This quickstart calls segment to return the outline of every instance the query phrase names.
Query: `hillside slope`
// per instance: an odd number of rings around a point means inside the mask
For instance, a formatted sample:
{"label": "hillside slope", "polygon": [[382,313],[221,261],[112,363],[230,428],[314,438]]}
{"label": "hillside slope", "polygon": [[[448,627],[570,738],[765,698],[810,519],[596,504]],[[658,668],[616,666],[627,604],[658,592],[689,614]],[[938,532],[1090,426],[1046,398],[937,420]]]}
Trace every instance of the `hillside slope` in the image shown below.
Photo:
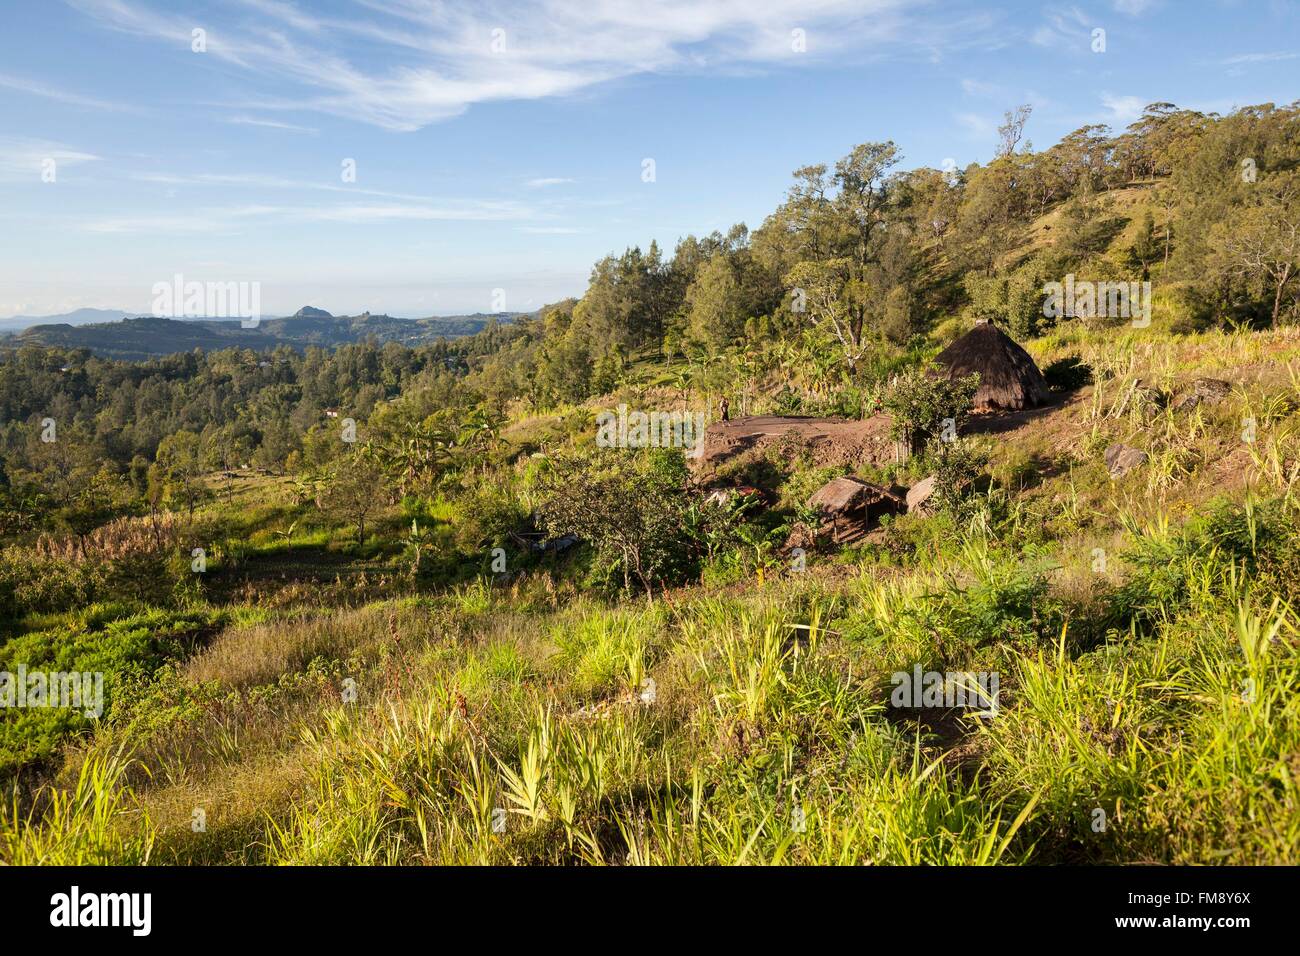
{"label": "hillside slope", "polygon": [[480,314],[405,320],[384,315],[370,315],[337,317],[322,313],[263,319],[254,327],[246,328],[237,320],[174,319],[157,317],[128,318],[112,323],[37,325],[0,339],[0,349],[34,346],[87,349],[102,356],[136,360],[201,349],[208,351],[234,347],[265,351],[284,344],[299,349],[309,346],[333,347],[373,339],[379,343],[394,342],[409,346],[476,334],[493,322],[506,323],[518,318],[516,313]]}
{"label": "hillside slope", "polygon": [[[219,560],[189,607],[131,625],[192,636],[167,675],[113,699],[110,719],[63,753],[55,784],[73,789],[86,767],[103,771],[85,800],[104,811],[99,819],[0,829],[0,857],[10,861],[85,859],[195,863],[1154,863],[1284,863],[1300,859],[1300,633],[1294,611],[1300,580],[1300,332],[1180,335],[1070,328],[1029,344],[1041,365],[1067,354],[1084,360],[1095,378],[1044,409],[976,420],[967,439],[987,452],[993,485],[960,515],[903,516],[854,549],[813,553],[805,570],[761,550],[655,598],[605,602],[569,574],[563,555],[533,565],[511,545],[508,576],[475,564],[465,585],[428,591],[404,576],[410,553],[395,542],[409,516],[389,507],[361,551],[348,544],[349,530],[295,495],[291,480],[213,475],[214,501],[203,508],[243,544]],[[914,669],[999,677],[997,715],[981,717],[958,705],[895,706],[897,680]],[[69,631],[96,642],[113,611],[98,607],[30,618],[17,641],[30,648]],[[829,471],[770,449],[782,494],[797,497]],[[1100,452],[1117,440],[1146,451],[1148,463],[1120,478],[1109,476]],[[1231,384],[1220,400],[1175,411],[1176,401],[1205,376]],[[470,517],[451,508],[426,519],[451,533]],[[887,473],[909,484],[924,460]],[[878,480],[882,469],[864,462],[857,472]],[[1245,442],[1241,422],[1254,419],[1258,430]]]}

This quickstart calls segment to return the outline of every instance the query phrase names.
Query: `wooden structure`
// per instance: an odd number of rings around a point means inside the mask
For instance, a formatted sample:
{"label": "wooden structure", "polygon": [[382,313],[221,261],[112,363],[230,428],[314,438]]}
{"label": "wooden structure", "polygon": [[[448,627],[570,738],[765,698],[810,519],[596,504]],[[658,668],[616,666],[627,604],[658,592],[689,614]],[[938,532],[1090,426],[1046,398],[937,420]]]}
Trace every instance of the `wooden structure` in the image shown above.
{"label": "wooden structure", "polygon": [[829,524],[831,538],[836,544],[854,540],[866,533],[882,514],[899,512],[905,508],[905,500],[891,490],[854,477],[842,477],[831,480],[809,498],[808,506],[817,510],[823,521],[823,530]]}

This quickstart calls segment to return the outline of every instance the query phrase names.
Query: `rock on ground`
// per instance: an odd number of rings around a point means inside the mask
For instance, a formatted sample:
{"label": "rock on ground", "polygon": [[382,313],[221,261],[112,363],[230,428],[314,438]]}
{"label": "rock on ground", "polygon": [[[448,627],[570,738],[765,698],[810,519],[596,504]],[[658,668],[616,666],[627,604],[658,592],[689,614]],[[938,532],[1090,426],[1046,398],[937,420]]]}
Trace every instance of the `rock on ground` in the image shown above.
{"label": "rock on ground", "polygon": [[1105,462],[1112,478],[1121,477],[1148,460],[1148,455],[1143,451],[1118,443],[1109,446],[1105,452]]}
{"label": "rock on ground", "polygon": [[907,509],[909,513],[916,511],[924,506],[933,495],[937,476],[931,475],[916,484],[907,492],[906,499]]}
{"label": "rock on ground", "polygon": [[1172,405],[1172,410],[1176,412],[1190,412],[1202,404],[1214,404],[1223,400],[1231,394],[1231,384],[1221,380],[1208,378],[1197,378]]}

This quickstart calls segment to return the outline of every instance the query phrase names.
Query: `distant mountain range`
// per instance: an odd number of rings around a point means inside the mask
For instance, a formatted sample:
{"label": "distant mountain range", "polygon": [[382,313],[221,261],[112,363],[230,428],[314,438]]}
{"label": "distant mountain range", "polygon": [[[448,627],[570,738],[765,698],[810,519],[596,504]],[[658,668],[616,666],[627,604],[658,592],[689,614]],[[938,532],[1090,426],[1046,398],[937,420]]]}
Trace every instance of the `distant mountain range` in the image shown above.
{"label": "distant mountain range", "polygon": [[81,325],[119,321],[134,313],[111,309],[83,308],[70,312],[56,315],[38,316],[29,316],[23,315],[0,319],[0,332],[18,331],[38,324],[52,324]]}
{"label": "distant mountain range", "polygon": [[[510,322],[522,313],[487,313],[406,320],[385,315],[334,316],[324,310],[307,306],[291,317],[261,319],[255,327],[244,328],[239,319],[176,319],[151,316],[136,317],[112,310],[83,309],[66,315],[38,318],[37,323],[0,337],[0,350],[32,345],[85,348],[103,356],[124,359],[142,359],[197,349],[210,350],[234,347],[268,350],[284,344],[297,348],[314,345],[328,348],[373,339],[380,343],[392,341],[410,346],[477,333],[491,322]],[[18,320],[0,320],[0,330]],[[91,313],[90,321],[76,321]]]}

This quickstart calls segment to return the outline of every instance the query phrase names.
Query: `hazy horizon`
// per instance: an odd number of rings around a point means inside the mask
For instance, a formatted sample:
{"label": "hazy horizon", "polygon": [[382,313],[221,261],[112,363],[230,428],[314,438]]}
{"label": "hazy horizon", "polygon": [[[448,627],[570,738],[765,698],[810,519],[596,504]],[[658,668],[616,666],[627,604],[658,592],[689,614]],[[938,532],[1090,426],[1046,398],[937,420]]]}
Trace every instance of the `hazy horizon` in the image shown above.
{"label": "hazy horizon", "polygon": [[[0,316],[0,325],[20,321],[33,320],[33,324],[40,324],[40,320],[60,319],[80,313],[124,313],[116,317],[99,320],[106,323],[120,321],[125,318],[168,318],[180,321],[224,321],[237,322],[243,320],[237,315],[187,315],[167,316],[144,312],[139,313],[103,306],[86,306],[69,312],[38,315],[25,314],[21,315]],[[505,317],[524,313],[513,311],[492,312],[485,310],[476,313],[468,312],[451,312],[416,315],[405,315],[365,310],[355,313],[343,313],[309,303],[292,313],[260,316],[261,320],[298,318],[297,312],[306,307],[320,308],[334,318],[354,318],[366,313],[374,316],[385,315],[390,318],[414,321],[426,319],[454,318],[470,315],[500,315]],[[94,324],[97,320],[89,319],[83,322],[69,324]]]}

